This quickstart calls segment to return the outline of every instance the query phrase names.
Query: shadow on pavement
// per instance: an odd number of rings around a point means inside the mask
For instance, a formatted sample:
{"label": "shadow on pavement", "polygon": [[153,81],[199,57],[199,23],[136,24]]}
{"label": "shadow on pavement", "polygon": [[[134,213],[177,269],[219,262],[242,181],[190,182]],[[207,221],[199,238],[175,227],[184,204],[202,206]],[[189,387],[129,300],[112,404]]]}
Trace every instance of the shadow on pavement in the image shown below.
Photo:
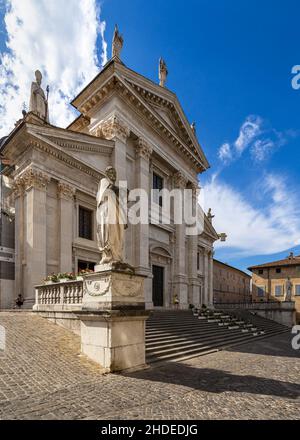
{"label": "shadow on pavement", "polygon": [[166,383],[188,387],[196,390],[213,393],[234,392],[276,396],[293,399],[297,399],[300,395],[300,385],[293,383],[261,377],[249,375],[237,375],[225,371],[207,368],[197,368],[183,363],[169,362],[157,368],[153,368],[133,373],[124,374],[125,376],[143,380]]}

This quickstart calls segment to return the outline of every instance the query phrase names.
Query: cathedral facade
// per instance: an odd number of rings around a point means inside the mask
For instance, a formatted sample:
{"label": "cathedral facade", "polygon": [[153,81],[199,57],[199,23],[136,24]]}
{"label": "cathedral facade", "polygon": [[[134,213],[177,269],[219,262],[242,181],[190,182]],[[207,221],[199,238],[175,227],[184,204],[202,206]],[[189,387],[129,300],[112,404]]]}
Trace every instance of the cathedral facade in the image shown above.
{"label": "cathedral facade", "polygon": [[[196,201],[199,184],[198,176],[208,168],[209,164],[197,139],[194,126],[190,125],[175,94],[165,87],[167,73],[165,63],[160,61],[160,84],[155,83],[126,67],[120,59],[121,42],[115,34],[112,58],[95,78],[73,99],[72,104],[80,114],[67,128],[60,128],[48,123],[49,113],[46,105],[44,116],[32,109],[17,123],[15,129],[1,142],[1,156],[6,164],[2,172],[11,190],[6,192],[14,214],[15,245],[14,279],[5,290],[1,289],[1,308],[12,308],[18,293],[24,297],[24,307],[31,307],[34,303],[34,286],[41,283],[50,273],[67,272],[77,273],[82,269],[93,269],[100,259],[97,243],[96,220],[96,196],[98,184],[108,166],[116,168],[118,181],[126,181],[129,190],[140,187],[150,195],[151,189],[192,189]],[[146,224],[128,224],[125,237],[124,260],[135,268],[136,273],[145,276],[145,296],[147,308],[159,307],[168,308],[173,306],[174,298],[178,298],[180,308],[186,308],[190,305],[213,304],[213,244],[219,238],[208,217],[203,215],[203,231],[197,235],[186,235],[186,224],[154,224],[150,221]]]}

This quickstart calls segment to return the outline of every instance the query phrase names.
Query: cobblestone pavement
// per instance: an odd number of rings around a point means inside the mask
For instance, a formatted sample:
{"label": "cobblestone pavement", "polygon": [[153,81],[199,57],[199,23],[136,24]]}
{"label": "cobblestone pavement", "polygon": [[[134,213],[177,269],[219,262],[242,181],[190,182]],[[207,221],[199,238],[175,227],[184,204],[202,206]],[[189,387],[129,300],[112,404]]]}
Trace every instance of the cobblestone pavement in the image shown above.
{"label": "cobblestone pavement", "polygon": [[130,374],[104,374],[97,365],[80,355],[80,338],[32,313],[2,312],[0,316],[0,324],[6,328],[6,351],[0,355],[0,419],[182,419],[300,419],[300,352],[291,349],[291,337],[289,333],[182,362],[174,362]]}

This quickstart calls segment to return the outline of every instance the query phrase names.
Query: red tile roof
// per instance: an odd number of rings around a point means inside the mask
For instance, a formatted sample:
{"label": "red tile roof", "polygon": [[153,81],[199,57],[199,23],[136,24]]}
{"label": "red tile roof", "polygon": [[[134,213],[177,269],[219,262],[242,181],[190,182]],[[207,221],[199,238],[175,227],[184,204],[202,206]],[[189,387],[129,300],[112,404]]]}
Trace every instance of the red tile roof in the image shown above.
{"label": "red tile roof", "polygon": [[283,266],[289,266],[300,265],[300,256],[291,256],[284,259],[275,261],[272,262],[259,265],[252,266],[247,269],[251,271],[254,269],[267,268],[273,268]]}

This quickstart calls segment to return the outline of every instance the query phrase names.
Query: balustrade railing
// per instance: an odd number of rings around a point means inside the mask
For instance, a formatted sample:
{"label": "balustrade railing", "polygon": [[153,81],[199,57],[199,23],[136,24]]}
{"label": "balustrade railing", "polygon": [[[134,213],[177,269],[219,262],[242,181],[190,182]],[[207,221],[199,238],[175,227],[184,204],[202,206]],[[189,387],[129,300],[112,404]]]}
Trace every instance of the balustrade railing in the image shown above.
{"label": "balustrade railing", "polygon": [[83,281],[79,280],[72,280],[70,281],[40,285],[35,288],[36,295],[36,299],[35,304],[39,306],[46,305],[61,305],[65,304],[70,305],[76,305],[82,303],[83,291]]}

